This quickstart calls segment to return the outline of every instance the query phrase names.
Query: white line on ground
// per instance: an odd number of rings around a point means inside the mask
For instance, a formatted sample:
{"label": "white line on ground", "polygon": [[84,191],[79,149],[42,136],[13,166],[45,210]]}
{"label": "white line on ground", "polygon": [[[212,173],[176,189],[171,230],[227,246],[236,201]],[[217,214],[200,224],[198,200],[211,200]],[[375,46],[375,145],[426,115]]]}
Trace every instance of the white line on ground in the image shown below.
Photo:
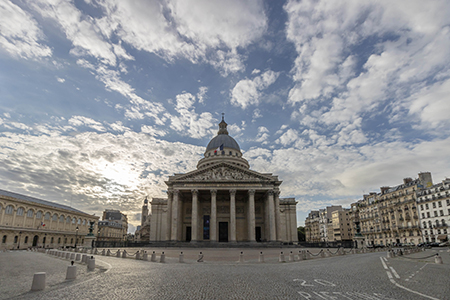
{"label": "white line on ground", "polygon": [[380,259],[384,268],[384,269],[388,270],[388,268],[386,264],[380,256]]}
{"label": "white line on ground", "polygon": [[391,269],[393,275],[398,279],[400,279],[400,277],[393,267],[390,266],[389,268]]}

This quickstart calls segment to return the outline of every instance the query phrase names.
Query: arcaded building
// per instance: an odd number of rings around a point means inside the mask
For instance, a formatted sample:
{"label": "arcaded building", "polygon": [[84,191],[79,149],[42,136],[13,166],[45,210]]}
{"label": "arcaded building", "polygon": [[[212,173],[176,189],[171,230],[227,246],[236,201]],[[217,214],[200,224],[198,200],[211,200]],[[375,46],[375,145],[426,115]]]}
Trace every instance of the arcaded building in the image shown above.
{"label": "arcaded building", "polygon": [[223,242],[288,242],[297,242],[296,202],[294,198],[280,198],[280,186],[282,182],[275,176],[270,173],[261,173],[251,170],[247,161],[242,155],[239,145],[227,132],[227,123],[222,119],[217,136],[212,139],[207,146],[203,158],[197,163],[197,169],[187,173],[171,175],[166,183],[168,187],[168,198],[152,198],[151,206],[150,241],[197,242],[206,242],[210,243]]}

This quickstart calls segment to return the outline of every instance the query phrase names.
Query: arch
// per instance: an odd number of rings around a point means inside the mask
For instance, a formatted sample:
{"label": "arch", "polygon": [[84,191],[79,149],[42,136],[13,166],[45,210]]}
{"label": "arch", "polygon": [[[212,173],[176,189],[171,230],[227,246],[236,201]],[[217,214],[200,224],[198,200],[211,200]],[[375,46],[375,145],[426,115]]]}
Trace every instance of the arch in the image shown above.
{"label": "arch", "polygon": [[78,225],[81,225],[81,218],[79,218],[77,222]]}
{"label": "arch", "polygon": [[82,226],[86,225],[86,219],[83,219],[82,225],[84,225]]}
{"label": "arch", "polygon": [[23,216],[24,214],[24,208],[23,207],[19,207],[16,212],[16,215],[19,216]]}
{"label": "arch", "polygon": [[64,223],[65,216],[64,215],[60,215],[59,221],[60,223]]}
{"label": "arch", "polygon": [[29,209],[27,212],[27,216],[28,218],[32,218],[34,216],[34,212],[33,209]]}
{"label": "arch", "polygon": [[39,211],[37,211],[36,215],[36,219],[40,219],[38,220],[42,219],[43,215],[43,213],[40,209]]}
{"label": "arch", "polygon": [[75,224],[76,222],[76,218],[74,216],[72,219],[72,224]]}
{"label": "arch", "polygon": [[45,221],[46,220],[50,220],[50,212],[46,212],[44,216]]}
{"label": "arch", "polygon": [[70,216],[67,216],[66,220],[66,224],[67,222],[69,224],[71,220]]}
{"label": "arch", "polygon": [[13,214],[14,208],[12,205],[7,205],[9,206],[6,206],[5,210],[5,214]]}
{"label": "arch", "polygon": [[55,212],[52,217],[52,221],[56,221],[55,222],[58,220],[58,216]]}

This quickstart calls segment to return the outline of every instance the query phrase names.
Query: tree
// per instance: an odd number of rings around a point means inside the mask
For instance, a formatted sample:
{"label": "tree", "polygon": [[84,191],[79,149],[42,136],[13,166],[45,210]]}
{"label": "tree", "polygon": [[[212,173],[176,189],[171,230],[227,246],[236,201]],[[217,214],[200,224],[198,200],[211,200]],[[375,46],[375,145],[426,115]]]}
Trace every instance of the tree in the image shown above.
{"label": "tree", "polygon": [[297,229],[298,237],[298,241],[301,242],[301,241],[305,241],[305,227],[303,226],[299,226]]}

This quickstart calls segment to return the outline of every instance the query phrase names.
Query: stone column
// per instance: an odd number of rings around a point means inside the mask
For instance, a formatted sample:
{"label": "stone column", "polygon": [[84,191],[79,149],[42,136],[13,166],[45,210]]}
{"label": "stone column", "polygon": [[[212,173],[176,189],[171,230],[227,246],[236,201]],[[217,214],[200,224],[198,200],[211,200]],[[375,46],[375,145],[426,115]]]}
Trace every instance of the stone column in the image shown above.
{"label": "stone column", "polygon": [[210,241],[213,242],[217,242],[217,205],[216,200],[217,190],[213,189],[211,191],[211,211],[210,230]]}
{"label": "stone column", "polygon": [[230,237],[229,241],[232,242],[236,242],[236,212],[235,199],[236,191],[237,190],[234,189],[230,190]]}
{"label": "stone column", "polygon": [[277,241],[281,242],[281,220],[280,205],[279,196],[280,192],[277,190],[274,191],[275,205],[275,213],[276,239]]}
{"label": "stone column", "polygon": [[179,192],[178,190],[174,190],[173,192],[172,211],[172,215],[171,234],[171,241],[177,241],[177,231],[178,225],[177,227],[178,219],[178,204]]}
{"label": "stone column", "polygon": [[269,217],[269,231],[270,229],[269,241],[276,241],[276,233],[275,216],[274,197],[274,192],[273,190],[269,190],[268,193],[268,197]]}
{"label": "stone column", "polygon": [[168,194],[167,207],[167,211],[166,218],[167,216],[166,229],[166,238],[165,236],[166,241],[170,241],[171,239],[171,233],[172,215],[172,203],[173,193],[172,191],[168,191],[167,194]]}
{"label": "stone column", "polygon": [[249,190],[248,192],[249,196],[249,200],[248,227],[248,236],[249,242],[256,242],[255,235],[255,200],[254,198],[255,194],[255,190]]}
{"label": "stone column", "polygon": [[191,189],[192,195],[192,204],[191,223],[191,227],[192,225],[191,232],[191,242],[197,242],[198,240],[198,190],[194,189],[192,191]]}

